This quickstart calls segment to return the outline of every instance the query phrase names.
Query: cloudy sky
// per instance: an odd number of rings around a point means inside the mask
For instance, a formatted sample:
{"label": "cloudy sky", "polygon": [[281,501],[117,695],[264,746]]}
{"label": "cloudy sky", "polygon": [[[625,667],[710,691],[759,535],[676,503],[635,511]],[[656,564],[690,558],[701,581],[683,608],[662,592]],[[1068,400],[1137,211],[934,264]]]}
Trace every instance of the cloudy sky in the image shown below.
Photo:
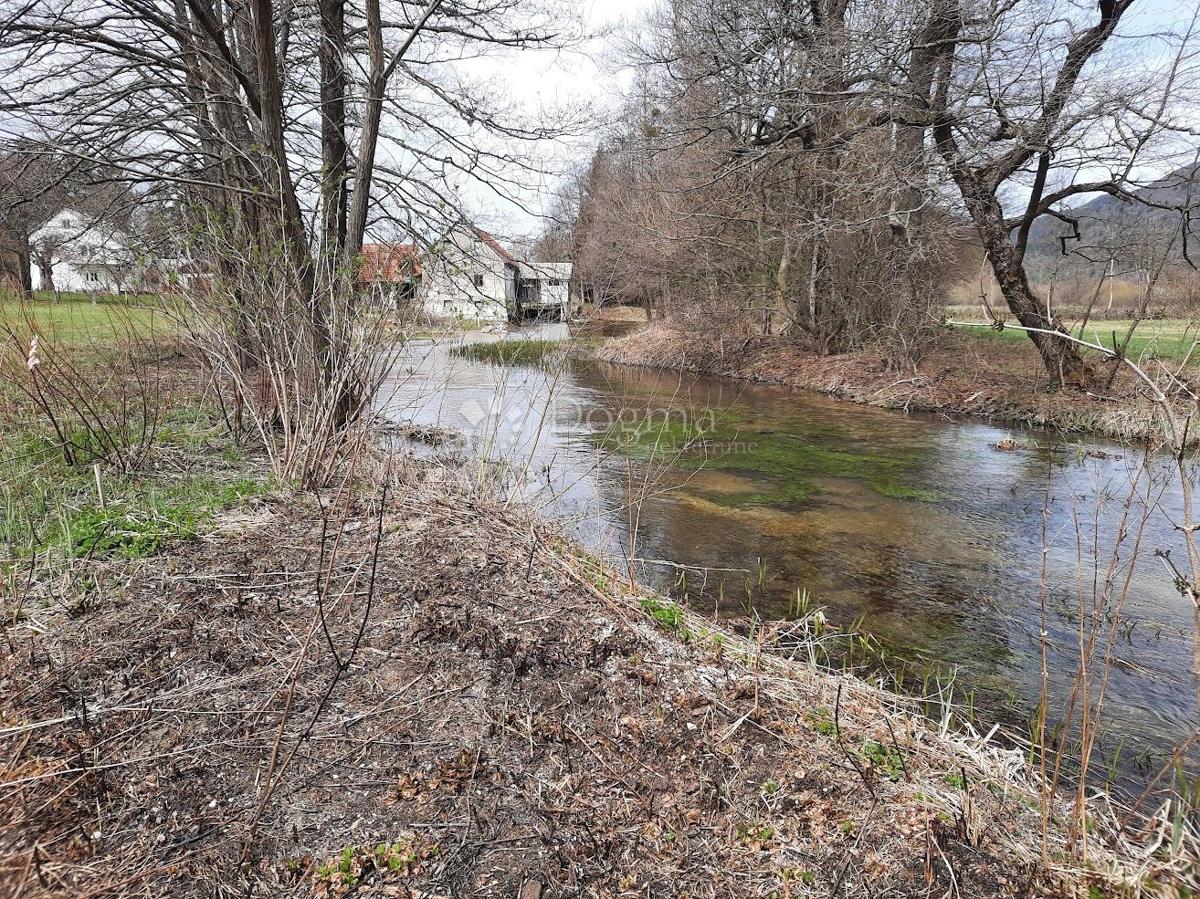
{"label": "cloudy sky", "polygon": [[[551,167],[561,172],[573,162],[585,162],[605,121],[615,109],[633,74],[622,67],[615,51],[624,36],[659,0],[590,0],[577,6],[587,32],[591,37],[585,44],[564,53],[516,51],[478,61],[473,67],[476,75],[503,80],[513,99],[527,105],[531,115],[547,115],[547,110],[588,106],[588,117],[597,126],[545,150],[555,160]],[[516,203],[506,202],[478,185],[462,185],[465,202],[486,226],[506,236],[532,235],[541,229],[542,223],[535,211],[543,208],[561,178],[550,175],[531,177],[530,190],[519,197]]]}

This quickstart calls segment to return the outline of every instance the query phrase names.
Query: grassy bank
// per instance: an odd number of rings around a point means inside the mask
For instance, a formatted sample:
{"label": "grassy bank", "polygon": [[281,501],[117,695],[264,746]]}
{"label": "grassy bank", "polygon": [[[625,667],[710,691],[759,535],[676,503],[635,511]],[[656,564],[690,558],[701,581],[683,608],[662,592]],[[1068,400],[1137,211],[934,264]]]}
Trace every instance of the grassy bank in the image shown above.
{"label": "grassy bank", "polygon": [[205,371],[185,357],[157,321],[151,308],[120,299],[108,304],[60,299],[0,307],[0,326],[5,332],[0,359],[4,382],[0,392],[0,571],[9,590],[4,607],[8,620],[86,607],[96,599],[96,581],[72,575],[81,560],[105,562],[153,555],[174,541],[194,537],[216,513],[272,489],[267,468],[251,447],[233,438],[222,411],[212,401]]}
{"label": "grassy bank", "polygon": [[[1195,345],[1200,336],[1194,321],[1183,319],[1148,319],[1137,322],[1126,351],[1129,358],[1146,361],[1156,359],[1174,363],[1195,362]],[[1074,335],[1097,345],[1113,348],[1120,348],[1134,321],[1129,319],[1100,320],[1095,318],[1082,328],[1072,325],[1071,330]],[[1029,342],[1028,334],[1015,328],[1001,329],[957,326],[957,330],[972,339],[1020,344]],[[977,314],[967,314],[964,319],[976,318]]]}
{"label": "grassy bank", "polygon": [[106,345],[126,337],[131,330],[144,337],[151,338],[170,331],[166,318],[158,309],[158,299],[154,297],[125,297],[74,295],[65,294],[60,296],[37,294],[33,300],[20,300],[0,295],[0,328],[22,330],[36,329],[48,338],[61,340],[75,347],[84,347],[94,344]]}
{"label": "grassy bank", "polygon": [[965,333],[956,329],[942,333],[914,369],[892,370],[877,351],[863,351],[832,356],[815,355],[787,339],[756,337],[728,338],[680,330],[656,323],[602,347],[596,355],[603,362],[719,375],[738,379],[808,389],[876,407],[978,416],[995,422],[1056,429],[1068,433],[1087,433],[1119,440],[1138,440],[1155,431],[1153,407],[1137,399],[1130,379],[1123,374],[1107,397],[1049,390],[1048,378],[1026,336],[1017,341],[1001,332]]}

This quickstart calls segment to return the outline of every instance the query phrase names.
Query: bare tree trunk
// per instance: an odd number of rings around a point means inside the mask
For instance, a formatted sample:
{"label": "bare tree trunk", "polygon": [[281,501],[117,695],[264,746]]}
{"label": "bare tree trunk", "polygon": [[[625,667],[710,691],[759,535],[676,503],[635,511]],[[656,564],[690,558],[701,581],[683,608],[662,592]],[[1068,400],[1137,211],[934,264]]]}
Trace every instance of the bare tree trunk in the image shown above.
{"label": "bare tree trunk", "polygon": [[[791,267],[792,263],[792,245],[790,236],[785,233],[779,263],[775,274],[774,295],[774,309],[785,309],[787,301]],[[764,322],[764,333],[770,335],[772,331],[772,317],[769,310]]]}
{"label": "bare tree trunk", "polygon": [[[1046,371],[1061,385],[1086,389],[1097,384],[1097,373],[1083,358],[1064,327],[1036,299],[1029,283],[1023,260],[1033,222],[1072,192],[1044,193],[1055,150],[1052,143],[1087,63],[1105,44],[1132,0],[1099,0],[1099,22],[1078,32],[1067,42],[1061,67],[1043,90],[1039,113],[1020,131],[1004,118],[988,142],[1012,144],[1004,154],[973,154],[960,149],[950,94],[955,81],[956,53],[966,20],[961,0],[935,0],[916,46],[914,57],[923,66],[928,51],[932,74],[932,94],[925,94],[925,70],[918,65],[915,75],[913,108],[926,107],[935,147],[960,191],[1010,310],[1026,330],[1040,355]],[[1006,182],[1037,157],[1038,165],[1024,213],[1007,223],[997,196]],[[1074,190],[1083,192],[1087,185],[1076,185]]]}
{"label": "bare tree trunk", "polygon": [[[52,258],[48,255],[39,255],[38,262],[41,278],[41,288],[44,291],[55,292],[57,291],[54,281],[52,262]],[[30,294],[32,297],[32,277],[29,271],[30,285]],[[27,265],[27,269],[31,267]]]}
{"label": "bare tree trunk", "polygon": [[810,252],[810,260],[807,291],[807,312],[809,326],[815,330],[817,322],[818,306],[818,290],[820,263],[820,257],[818,242],[814,240]]}
{"label": "bare tree trunk", "polygon": [[322,297],[318,296],[315,270],[302,214],[296,193],[287,156],[284,129],[282,88],[276,51],[273,1],[269,0],[253,0],[253,19],[259,95],[259,116],[263,143],[273,179],[282,233],[282,245],[297,279],[296,287],[309,309],[309,324],[319,380],[327,386],[333,383],[336,367],[332,337]]}
{"label": "bare tree trunk", "polygon": [[376,150],[382,113],[383,92],[386,86],[382,24],[379,0],[366,0],[366,21],[370,69],[367,82],[362,130],[359,147],[355,182],[347,234],[347,252],[354,255],[361,252],[365,234]]}
{"label": "bare tree trunk", "polygon": [[369,68],[355,182],[346,243],[348,252],[353,255],[361,251],[365,233],[383,105],[383,95],[390,77],[415,39],[441,4],[442,0],[430,0],[404,42],[385,67],[382,22],[379,0],[366,0],[366,23],[369,61]]}
{"label": "bare tree trunk", "polygon": [[33,295],[31,255],[27,244],[16,252],[17,262],[18,288],[22,297],[26,299],[32,299]]}
{"label": "bare tree trunk", "polygon": [[348,162],[348,148],[346,139],[345,0],[319,0],[318,7],[321,25],[321,40],[319,45],[322,161],[322,238],[327,259],[340,260],[347,234]]}
{"label": "bare tree trunk", "polygon": [[1076,346],[1068,337],[1066,329],[1040,302],[1033,292],[1023,265],[1009,236],[1000,204],[994,194],[980,187],[970,175],[960,171],[955,176],[986,253],[1000,290],[1010,310],[1027,332],[1039,354],[1046,370],[1059,385],[1086,389],[1097,385],[1097,372],[1083,358]]}

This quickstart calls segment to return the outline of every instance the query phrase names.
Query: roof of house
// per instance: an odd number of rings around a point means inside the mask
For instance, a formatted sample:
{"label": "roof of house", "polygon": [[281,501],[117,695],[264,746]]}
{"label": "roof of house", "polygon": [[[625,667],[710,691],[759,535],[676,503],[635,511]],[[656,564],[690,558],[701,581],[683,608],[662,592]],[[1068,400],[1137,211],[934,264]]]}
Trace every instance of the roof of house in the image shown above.
{"label": "roof of house", "polygon": [[479,239],[485,243],[490,248],[504,261],[510,265],[517,266],[518,262],[491,234],[477,227],[472,227],[472,229]]}
{"label": "roof of house", "polygon": [[400,283],[423,274],[418,247],[413,244],[367,244],[362,247],[359,280],[368,283],[375,282]]}

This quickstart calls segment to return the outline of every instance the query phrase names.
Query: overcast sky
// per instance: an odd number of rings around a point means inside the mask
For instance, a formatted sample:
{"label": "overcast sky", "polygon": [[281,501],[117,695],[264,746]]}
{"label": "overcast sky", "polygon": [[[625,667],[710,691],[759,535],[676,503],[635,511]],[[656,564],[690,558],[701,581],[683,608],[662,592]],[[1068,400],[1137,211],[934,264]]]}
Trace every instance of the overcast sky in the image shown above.
{"label": "overcast sky", "polygon": [[[506,82],[514,99],[520,98],[532,111],[588,103],[597,129],[568,141],[551,151],[557,158],[557,169],[565,168],[570,162],[580,163],[586,160],[607,117],[613,112],[632,77],[628,70],[622,70],[614,52],[626,30],[654,7],[658,0],[591,0],[578,5],[591,39],[582,47],[566,52],[513,51],[480,62],[481,69]],[[481,223],[505,236],[531,236],[541,230],[542,222],[536,211],[543,208],[561,179],[552,176],[536,178],[539,183],[518,204],[506,202],[476,185],[464,186],[465,202],[479,217]]]}

